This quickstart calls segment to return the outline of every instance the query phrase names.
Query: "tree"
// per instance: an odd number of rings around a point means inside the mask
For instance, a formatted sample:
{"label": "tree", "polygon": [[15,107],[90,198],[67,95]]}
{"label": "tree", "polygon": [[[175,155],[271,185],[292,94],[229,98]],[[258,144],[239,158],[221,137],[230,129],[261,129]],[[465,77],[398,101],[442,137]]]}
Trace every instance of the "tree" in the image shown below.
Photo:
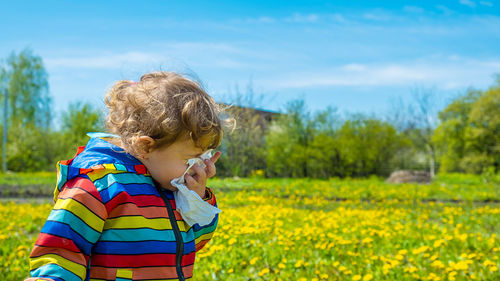
{"label": "tree", "polygon": [[401,100],[395,105],[394,116],[392,122],[400,132],[403,132],[406,137],[413,144],[414,152],[407,151],[406,154],[411,155],[415,158],[418,157],[418,153],[424,154],[430,171],[431,177],[434,177],[436,170],[436,151],[435,144],[431,139],[438,124],[436,104],[437,106],[437,99],[434,88],[415,87],[411,90],[412,102],[406,106]]}
{"label": "tree", "polygon": [[500,171],[500,75],[496,83],[487,90],[483,91],[470,89],[463,95],[457,98],[438,114],[442,122],[435,132],[432,140],[438,145],[440,152],[439,158],[443,171],[452,172],[464,172],[473,173],[496,172]]}
{"label": "tree", "polygon": [[9,111],[10,123],[14,123],[23,126],[34,126],[49,129],[51,120],[51,99],[49,95],[48,76],[41,57],[34,55],[31,49],[25,49],[17,55],[13,52],[7,59],[6,78],[8,81],[9,105]]}
{"label": "tree", "polygon": [[51,100],[48,90],[48,75],[44,67],[41,57],[34,55],[30,49],[25,49],[17,55],[13,52],[8,58],[5,65],[2,68],[2,79],[6,81],[8,96],[8,102],[9,106],[8,111],[9,120],[8,133],[7,160],[9,169],[17,171],[26,170],[35,170],[46,169],[52,159],[50,143],[52,141],[50,128],[51,118]]}
{"label": "tree", "polygon": [[482,94],[480,91],[469,89],[466,94],[455,99],[443,110],[439,114],[440,124],[436,129],[432,139],[437,148],[438,154],[438,160],[440,164],[440,171],[447,172],[464,172],[465,170],[461,162],[466,153],[465,136],[467,127],[469,126],[469,116],[474,103],[480,98]]}
{"label": "tree", "polygon": [[60,152],[57,158],[64,159],[68,159],[74,155],[77,147],[83,145],[88,141],[88,137],[85,135],[89,132],[93,132],[104,131],[103,113],[91,104],[75,102],[69,105],[69,107],[67,111],[62,112],[61,117],[61,129],[60,142],[61,146],[59,150]]}
{"label": "tree", "polygon": [[237,120],[226,131],[220,148],[223,153],[219,161],[219,165],[218,174],[229,176],[249,176],[254,170],[266,168],[265,143],[264,137],[268,128],[268,121],[263,112],[255,109],[264,99],[263,95],[256,96],[250,81],[244,94],[240,92],[238,88],[235,89],[235,95],[230,98],[226,98],[226,100],[232,100],[231,105],[226,107],[225,112],[228,121],[232,121]]}
{"label": "tree", "polygon": [[372,118],[368,118],[362,115],[354,115],[346,121],[338,131],[338,144],[340,156],[341,167],[343,167],[343,174],[346,176],[367,176],[373,174],[383,176],[387,176],[392,170],[393,157],[405,144],[404,138],[399,135],[397,131],[391,124]]}
{"label": "tree", "polygon": [[104,130],[103,123],[103,117],[101,112],[96,108],[92,105],[88,103],[83,103],[77,102],[69,105],[68,110],[62,113],[62,132],[68,136],[72,136],[74,138],[81,138],[85,136],[87,132],[100,131]]}
{"label": "tree", "polygon": [[309,177],[322,178],[328,178],[334,176],[343,176],[343,174],[338,141],[336,133],[341,123],[341,120],[336,108],[329,107],[322,111],[318,111],[311,119],[312,139],[308,144],[306,151],[307,155],[307,169]]}
{"label": "tree", "polygon": [[306,108],[304,100],[295,100],[287,103],[285,113],[272,123],[269,132],[266,137],[267,151],[267,163],[269,175],[276,176],[309,177],[307,161],[308,161],[307,149],[313,138],[313,129],[311,125],[310,115]]}
{"label": "tree", "polygon": [[500,77],[494,86],[491,87],[472,104],[468,120],[468,125],[465,131],[465,148],[466,152],[461,162],[462,168],[469,172],[479,173],[488,171],[490,168],[494,172],[500,171]]}

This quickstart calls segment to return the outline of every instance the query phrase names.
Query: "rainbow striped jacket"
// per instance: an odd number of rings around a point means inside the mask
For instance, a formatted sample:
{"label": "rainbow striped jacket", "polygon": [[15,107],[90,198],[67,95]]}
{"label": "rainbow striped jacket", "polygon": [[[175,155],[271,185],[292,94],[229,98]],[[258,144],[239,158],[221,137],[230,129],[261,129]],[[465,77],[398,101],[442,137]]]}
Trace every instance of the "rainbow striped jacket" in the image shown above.
{"label": "rainbow striped jacket", "polygon": [[[74,159],[58,162],[58,178],[54,196],[55,204],[38,237],[30,256],[30,273],[32,277],[24,281],[47,280],[171,280],[186,280],[192,278],[196,252],[202,248],[212,237],[218,223],[218,214],[210,224],[202,227],[196,224],[191,227],[183,221],[181,216],[177,211],[172,191],[156,187],[145,166],[141,162],[120,148],[108,142],[103,138],[91,138],[85,147],[80,147]],[[216,200],[211,190],[207,188],[207,202],[217,207]]]}

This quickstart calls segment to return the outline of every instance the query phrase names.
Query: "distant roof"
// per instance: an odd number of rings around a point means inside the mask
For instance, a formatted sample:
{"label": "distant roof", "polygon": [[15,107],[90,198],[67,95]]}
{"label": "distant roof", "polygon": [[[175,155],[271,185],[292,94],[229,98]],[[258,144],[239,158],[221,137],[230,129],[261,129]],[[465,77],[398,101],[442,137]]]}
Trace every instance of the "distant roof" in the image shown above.
{"label": "distant roof", "polygon": [[223,104],[223,105],[235,107],[242,108],[252,109],[259,112],[265,113],[278,114],[283,114],[280,112],[275,111],[259,108],[254,107],[240,106],[240,105],[224,103],[223,102],[218,104]]}

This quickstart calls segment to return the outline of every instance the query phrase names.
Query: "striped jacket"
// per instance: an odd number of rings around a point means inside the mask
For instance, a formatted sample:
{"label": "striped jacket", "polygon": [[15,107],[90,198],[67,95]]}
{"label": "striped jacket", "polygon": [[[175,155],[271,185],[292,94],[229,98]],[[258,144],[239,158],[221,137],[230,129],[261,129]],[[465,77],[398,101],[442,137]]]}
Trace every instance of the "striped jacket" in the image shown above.
{"label": "striped jacket", "polygon": [[[184,280],[192,278],[196,252],[202,248],[212,237],[218,221],[218,214],[210,224],[202,227],[196,224],[191,227],[183,221],[176,209],[173,192],[156,186],[144,165],[122,149],[100,138],[91,138],[85,147],[80,147],[74,159],[58,162],[58,178],[54,196],[55,204],[38,238],[30,256],[31,277],[25,281],[46,280]],[[211,190],[207,188],[207,202],[217,207],[216,200]]]}

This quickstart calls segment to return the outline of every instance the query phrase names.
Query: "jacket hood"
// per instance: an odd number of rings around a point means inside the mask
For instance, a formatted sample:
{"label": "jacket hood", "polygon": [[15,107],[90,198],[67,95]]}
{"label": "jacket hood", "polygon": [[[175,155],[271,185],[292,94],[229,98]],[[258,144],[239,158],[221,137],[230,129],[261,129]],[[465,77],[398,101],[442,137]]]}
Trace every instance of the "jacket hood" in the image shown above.
{"label": "jacket hood", "polygon": [[115,145],[105,140],[105,138],[112,138],[117,137],[116,135],[101,133],[89,133],[90,139],[86,145],[78,147],[75,157],[69,160],[62,160],[57,163],[57,184],[54,193],[54,201],[56,201],[59,193],[63,189],[66,182],[72,179],[89,173],[93,171],[105,169],[114,170],[144,174],[148,174],[146,167],[136,158],[127,152],[122,148]]}

